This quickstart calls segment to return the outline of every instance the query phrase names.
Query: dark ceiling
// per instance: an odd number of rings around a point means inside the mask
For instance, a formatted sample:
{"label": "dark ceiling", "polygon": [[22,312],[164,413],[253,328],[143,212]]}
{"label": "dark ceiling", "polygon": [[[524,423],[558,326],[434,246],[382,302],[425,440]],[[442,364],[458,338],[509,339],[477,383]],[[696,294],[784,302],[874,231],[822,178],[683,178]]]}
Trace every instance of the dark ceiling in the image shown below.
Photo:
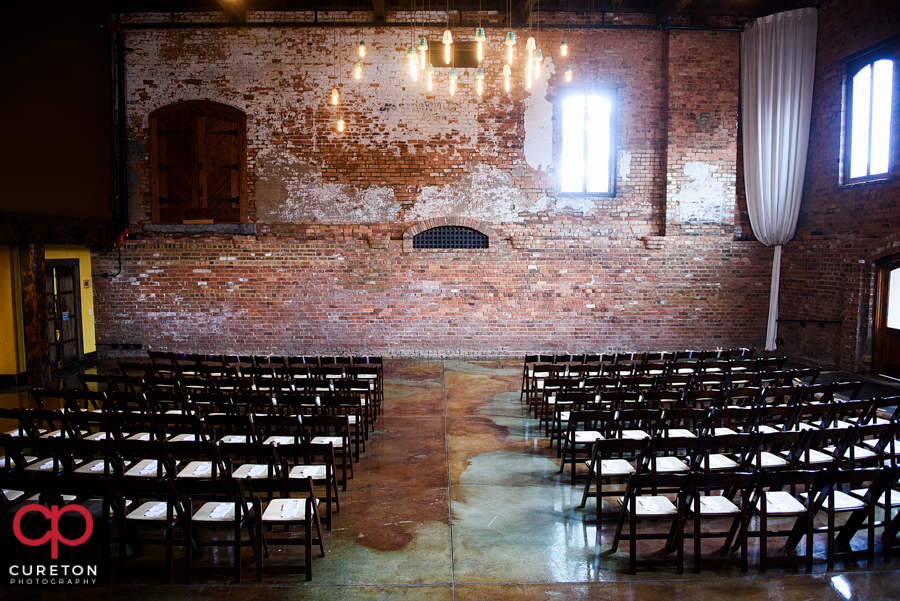
{"label": "dark ceiling", "polygon": [[682,22],[704,21],[712,17],[731,17],[738,23],[746,20],[800,7],[817,6],[818,2],[807,0],[443,0],[210,0],[113,0],[113,10],[122,13],[145,12],[162,12],[221,11],[229,13],[233,22],[244,22],[248,11],[314,11],[327,12],[337,10],[373,12],[375,22],[384,22],[390,12],[415,10],[420,11],[495,11],[501,14],[509,14],[513,23],[526,23],[533,12],[614,13],[637,13],[654,16],[657,24],[664,25],[678,19]]}

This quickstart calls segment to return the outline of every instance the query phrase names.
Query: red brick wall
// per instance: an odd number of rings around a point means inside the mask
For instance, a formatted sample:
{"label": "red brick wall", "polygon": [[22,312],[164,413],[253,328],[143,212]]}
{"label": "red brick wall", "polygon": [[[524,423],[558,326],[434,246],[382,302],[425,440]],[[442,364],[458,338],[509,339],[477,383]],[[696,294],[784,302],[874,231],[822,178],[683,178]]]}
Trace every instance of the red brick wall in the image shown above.
{"label": "red brick wall", "polygon": [[[900,161],[900,80],[895,66],[892,143],[893,159],[889,177],[884,182],[841,187],[840,172],[845,65],[848,58],[872,48],[896,35],[900,28],[900,3],[875,0],[829,2],[819,11],[816,70],[809,152],[803,200],[795,239],[784,247],[780,318],[831,321],[839,323],[784,323],[779,325],[779,337],[784,340],[783,351],[799,360],[835,366],[845,370],[867,370],[871,357],[875,259],[900,251],[900,181],[897,177]],[[896,45],[896,57],[900,60],[900,45]]]}
{"label": "red brick wall", "polygon": [[[128,121],[132,152],[132,220],[141,238],[124,245],[122,276],[95,282],[99,342],[140,342],[147,348],[193,351],[380,354],[389,356],[518,354],[531,350],[588,351],[761,345],[764,338],[771,251],[752,241],[737,241],[734,225],[747,222],[736,205],[739,39],[737,33],[645,30],[568,30],[569,58],[558,57],[559,29],[542,29],[539,39],[553,73],[528,92],[518,78],[510,95],[502,93],[500,29],[490,30],[485,97],[475,98],[471,72],[463,74],[460,93],[447,97],[445,72],[431,95],[409,80],[402,54],[409,37],[408,30],[368,28],[363,34],[370,49],[361,83],[350,79],[351,53],[359,35],[352,27],[338,33],[343,81],[334,78],[333,33],[307,28],[128,29]],[[258,225],[259,236],[163,236],[141,231],[148,218],[147,115],[160,106],[187,99],[209,99],[235,106],[247,113],[251,220]],[[555,193],[554,103],[566,64],[571,64],[581,85],[615,85],[619,91],[617,197],[568,200]],[[420,221],[444,217],[472,218],[493,231],[490,251],[403,251],[403,233]],[[97,250],[95,271],[116,273],[118,257],[114,251]],[[341,82],[342,108],[326,105],[331,86]],[[333,126],[338,113],[348,121],[348,131],[338,136]],[[527,31],[519,31],[519,66]],[[455,39],[467,39],[470,31],[454,31]]]}

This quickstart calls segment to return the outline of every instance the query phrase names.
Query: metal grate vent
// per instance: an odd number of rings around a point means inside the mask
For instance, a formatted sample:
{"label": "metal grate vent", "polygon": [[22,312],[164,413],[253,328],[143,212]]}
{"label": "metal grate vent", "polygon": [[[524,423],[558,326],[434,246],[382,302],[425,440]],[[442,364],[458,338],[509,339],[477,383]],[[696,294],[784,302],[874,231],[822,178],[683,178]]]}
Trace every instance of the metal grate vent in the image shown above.
{"label": "metal grate vent", "polygon": [[476,230],[460,226],[439,226],[421,232],[413,237],[413,249],[488,249],[488,236]]}

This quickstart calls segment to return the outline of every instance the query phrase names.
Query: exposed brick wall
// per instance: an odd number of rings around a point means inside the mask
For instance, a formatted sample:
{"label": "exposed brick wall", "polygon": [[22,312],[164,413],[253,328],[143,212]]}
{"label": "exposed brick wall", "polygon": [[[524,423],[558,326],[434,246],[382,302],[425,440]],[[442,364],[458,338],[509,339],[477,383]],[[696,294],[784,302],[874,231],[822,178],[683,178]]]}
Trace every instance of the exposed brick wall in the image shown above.
{"label": "exposed brick wall", "polygon": [[[873,262],[879,258],[900,251],[900,110],[900,83],[895,66],[892,144],[892,165],[886,182],[842,187],[840,176],[844,90],[847,59],[887,41],[900,30],[900,3],[863,0],[858,2],[836,1],[825,3],[819,11],[816,69],[809,151],[804,192],[795,239],[784,247],[780,314],[781,318],[838,321],[820,326],[813,320],[804,327],[796,323],[779,324],[779,337],[785,341],[781,349],[800,360],[839,367],[845,370],[867,370],[871,359],[875,268]],[[896,57],[900,61],[900,45],[896,45]]]}
{"label": "exposed brick wall", "polygon": [[[734,240],[735,224],[747,221],[736,206],[739,39],[737,33],[645,30],[567,30],[570,58],[558,58],[559,28],[542,29],[538,41],[548,56],[544,77],[529,93],[522,86],[517,67],[513,92],[502,93],[500,29],[492,29],[485,67],[487,90],[482,99],[475,97],[471,69],[463,70],[458,96],[448,97],[444,71],[430,95],[410,80],[402,55],[410,32],[382,27],[363,30],[369,50],[361,83],[352,80],[353,50],[360,34],[351,26],[337,32],[343,80],[334,78],[333,31],[299,27],[127,29],[128,125],[131,145],[146,151],[132,153],[134,232],[148,220],[147,115],[161,106],[181,100],[208,98],[247,112],[250,220],[258,225],[259,237],[143,235],[124,246],[122,276],[95,282],[99,342],[140,342],[147,348],[205,351],[380,354],[389,356],[518,354],[535,349],[579,351],[761,345],[764,335],[772,251],[755,242]],[[615,85],[619,91],[617,197],[574,199],[557,196],[553,161],[555,100],[567,62],[582,85]],[[403,234],[412,227],[449,218],[474,220],[492,231],[489,251],[438,252],[404,251]],[[114,251],[96,250],[95,272],[116,272],[118,256]],[[326,104],[330,88],[339,83],[343,102],[338,110]],[[333,130],[339,113],[349,124],[343,136]],[[620,22],[644,24],[645,16],[630,15]],[[519,66],[528,32],[519,32]],[[466,39],[472,32],[454,30],[455,39]]]}

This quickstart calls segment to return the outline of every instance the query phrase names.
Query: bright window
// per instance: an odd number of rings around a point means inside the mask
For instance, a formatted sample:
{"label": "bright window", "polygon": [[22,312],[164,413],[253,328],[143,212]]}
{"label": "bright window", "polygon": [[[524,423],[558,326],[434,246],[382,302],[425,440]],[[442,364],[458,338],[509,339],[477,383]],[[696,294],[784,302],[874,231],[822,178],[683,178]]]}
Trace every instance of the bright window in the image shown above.
{"label": "bright window", "polygon": [[895,269],[890,272],[887,315],[887,327],[900,330],[900,269]]}
{"label": "bright window", "polygon": [[585,194],[614,195],[615,169],[615,91],[573,91],[565,95],[561,103],[561,116],[559,164],[560,192],[567,194]]}
{"label": "bright window", "polygon": [[875,58],[870,57],[861,59],[850,64],[848,116],[847,175],[850,182],[863,180],[877,176],[882,176],[888,172],[890,163],[891,117],[894,61],[880,56]]}

